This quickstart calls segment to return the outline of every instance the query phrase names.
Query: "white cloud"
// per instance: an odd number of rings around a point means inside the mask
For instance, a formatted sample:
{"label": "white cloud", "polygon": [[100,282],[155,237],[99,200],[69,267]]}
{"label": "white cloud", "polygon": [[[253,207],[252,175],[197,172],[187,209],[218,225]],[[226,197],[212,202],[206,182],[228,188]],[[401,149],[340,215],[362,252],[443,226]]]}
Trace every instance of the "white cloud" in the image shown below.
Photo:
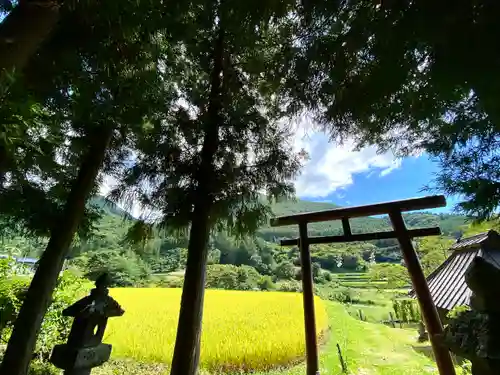
{"label": "white cloud", "polygon": [[326,134],[317,131],[306,133],[300,126],[296,133],[295,146],[297,150],[304,148],[308,153],[310,158],[306,163],[295,184],[298,197],[325,197],[332,193],[353,184],[353,174],[358,173],[377,173],[381,178],[401,166],[401,159],[395,156],[392,152],[378,153],[376,147],[370,146],[355,152],[353,141],[347,141],[342,144],[331,142]]}

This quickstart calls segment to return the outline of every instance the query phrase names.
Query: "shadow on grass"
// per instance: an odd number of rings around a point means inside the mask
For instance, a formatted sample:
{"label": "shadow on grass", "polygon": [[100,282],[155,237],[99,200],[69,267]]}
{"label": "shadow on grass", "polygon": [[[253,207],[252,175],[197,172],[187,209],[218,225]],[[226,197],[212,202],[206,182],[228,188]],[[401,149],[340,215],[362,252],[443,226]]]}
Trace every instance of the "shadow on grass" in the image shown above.
{"label": "shadow on grass", "polygon": [[[431,360],[435,362],[435,357],[433,352],[432,347],[429,342],[429,344],[416,345],[412,345],[413,350],[414,350],[418,353],[422,354],[431,359]],[[457,356],[452,353],[452,357],[453,363],[457,366],[461,366],[465,361],[465,359]]]}

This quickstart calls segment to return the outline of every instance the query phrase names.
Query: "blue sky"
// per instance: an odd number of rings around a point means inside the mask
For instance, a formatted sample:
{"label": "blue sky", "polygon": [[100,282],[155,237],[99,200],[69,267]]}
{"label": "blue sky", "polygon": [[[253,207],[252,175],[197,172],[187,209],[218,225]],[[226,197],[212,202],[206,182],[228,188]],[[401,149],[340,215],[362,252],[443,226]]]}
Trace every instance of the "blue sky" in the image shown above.
{"label": "blue sky", "polygon": [[[324,197],[315,197],[301,196],[306,200],[331,202],[343,206],[359,205],[415,197],[434,193],[421,191],[423,187],[431,182],[438,167],[437,163],[431,160],[425,153],[417,157],[409,157],[402,160],[400,166],[396,168],[384,175],[380,175],[381,168],[374,168],[367,172],[355,173],[352,176],[352,183],[333,192]],[[447,197],[448,207],[434,210],[438,212],[450,212],[457,200],[452,197]]]}
{"label": "blue sky", "polygon": [[[355,151],[352,142],[347,141],[342,144],[331,143],[323,133],[315,132],[306,135],[302,134],[295,141],[296,148],[306,150],[310,157],[295,184],[298,196],[302,199],[316,201],[329,202],[344,206],[360,205],[429,195],[435,193],[422,191],[423,187],[432,182],[439,165],[423,152],[403,159],[395,157],[392,152],[378,153],[375,147],[369,147]],[[448,207],[432,210],[436,212],[451,212],[457,201],[455,197],[447,197]]]}

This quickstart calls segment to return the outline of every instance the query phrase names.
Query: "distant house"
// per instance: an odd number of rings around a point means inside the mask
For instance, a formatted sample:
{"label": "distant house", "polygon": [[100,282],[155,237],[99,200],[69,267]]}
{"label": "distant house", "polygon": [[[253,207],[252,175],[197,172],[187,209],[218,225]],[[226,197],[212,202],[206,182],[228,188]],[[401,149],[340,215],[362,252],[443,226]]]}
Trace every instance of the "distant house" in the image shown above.
{"label": "distant house", "polygon": [[16,258],[16,262],[21,264],[28,268],[34,270],[36,267],[37,262],[38,264],[38,259],[34,258],[24,257],[22,258]]}
{"label": "distant house", "polygon": [[[15,266],[12,266],[16,268],[16,272],[20,273],[24,273],[26,272],[30,273],[35,271],[37,263],[38,263],[38,259],[34,258],[24,257],[18,258],[14,257],[10,257],[16,261]],[[0,259],[7,258],[10,256],[6,255],[0,254]]]}
{"label": "distant house", "polygon": [[[442,321],[446,321],[446,314],[456,306],[465,305],[469,305],[472,292],[465,282],[465,273],[475,257],[477,256],[481,257],[500,268],[500,236],[495,230],[490,231],[466,238],[459,239],[450,248],[453,252],[442,264],[427,277],[427,280],[433,300],[437,308]],[[416,298],[413,290],[410,290],[410,296]]]}

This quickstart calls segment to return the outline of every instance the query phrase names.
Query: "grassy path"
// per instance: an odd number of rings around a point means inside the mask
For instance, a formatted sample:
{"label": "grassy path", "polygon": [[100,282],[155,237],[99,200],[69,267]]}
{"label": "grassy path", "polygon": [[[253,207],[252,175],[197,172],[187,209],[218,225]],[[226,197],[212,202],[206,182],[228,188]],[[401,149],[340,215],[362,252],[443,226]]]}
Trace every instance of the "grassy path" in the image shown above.
{"label": "grassy path", "polygon": [[[414,351],[411,345],[416,343],[415,338],[411,331],[390,328],[382,325],[362,322],[350,316],[342,305],[327,301],[326,306],[330,321],[331,333],[328,343],[322,348],[320,360],[320,373],[327,375],[336,375],[341,373],[341,368],[337,353],[336,345],[337,341],[342,348],[344,357],[347,363],[350,374],[365,375],[404,375],[437,374],[437,370],[434,363],[425,356]],[[305,375],[305,368],[303,364],[290,369],[263,373],[258,375]]]}

